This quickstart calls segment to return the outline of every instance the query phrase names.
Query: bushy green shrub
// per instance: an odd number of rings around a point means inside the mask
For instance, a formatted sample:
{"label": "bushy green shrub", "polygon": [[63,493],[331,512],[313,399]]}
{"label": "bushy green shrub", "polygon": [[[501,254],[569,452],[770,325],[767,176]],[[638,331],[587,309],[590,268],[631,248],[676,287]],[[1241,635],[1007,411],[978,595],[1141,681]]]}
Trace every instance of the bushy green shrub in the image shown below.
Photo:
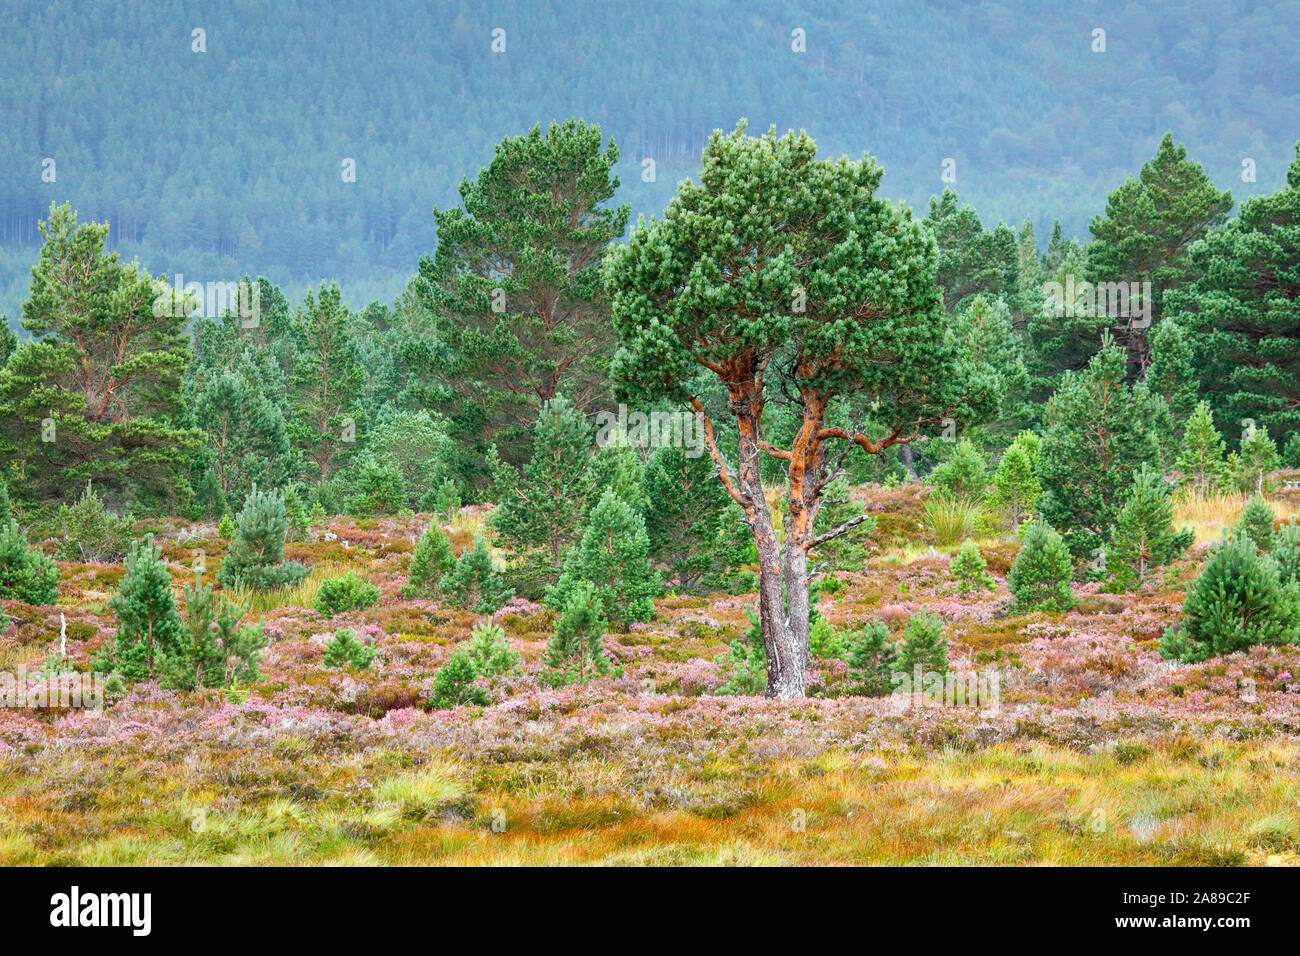
{"label": "bushy green shrub", "polygon": [[1018,530],[1026,519],[1032,516],[1042,493],[1037,471],[1040,452],[1040,442],[1037,435],[1029,430],[1019,434],[1003,454],[992,480],[994,487],[992,505],[1007,512],[1012,521],[1013,530]]}
{"label": "bushy green shrub", "polygon": [[603,638],[607,629],[607,622],[603,612],[603,603],[594,585],[582,580],[570,589],[545,655],[545,661],[549,669],[544,678],[554,686],[561,686],[607,675],[612,669],[603,647]]}
{"label": "bushy green shrub", "polygon": [[473,685],[480,675],[468,648],[461,647],[454,650],[435,676],[429,706],[434,709],[450,709],[467,704],[486,706],[491,702],[485,689]]}
{"label": "bushy green shrub", "polygon": [[1278,566],[1279,578],[1282,582],[1294,580],[1300,583],[1300,521],[1293,519],[1280,527],[1275,533],[1271,556]]}
{"label": "bushy green shrub", "polygon": [[310,526],[310,520],[304,502],[295,488],[289,487],[284,494],[284,500],[289,540],[300,541],[305,539]]}
{"label": "bushy green shrub", "polygon": [[731,675],[717,690],[717,695],[734,695],[755,696],[765,693],[767,685],[767,660],[766,649],[762,634],[761,621],[757,614],[747,609],[746,613],[750,622],[750,627],[743,640],[732,641],[728,663]]}
{"label": "bushy green shrub", "polygon": [[837,628],[820,617],[810,623],[809,653],[811,657],[821,659],[843,659],[846,650],[844,637]]}
{"label": "bushy green shrub", "polygon": [[1273,546],[1275,514],[1261,494],[1255,494],[1247,502],[1242,511],[1234,528],[1234,534],[1246,534],[1262,552],[1269,552]]}
{"label": "bushy green shrub", "polygon": [[378,600],[381,594],[380,589],[366,580],[355,572],[349,572],[342,576],[328,579],[321,583],[313,607],[323,616],[328,618],[353,610],[361,610],[373,606]]}
{"label": "bushy green shrub", "polygon": [[927,480],[940,493],[952,498],[961,498],[976,503],[982,501],[986,493],[988,462],[982,452],[968,439],[963,438],[958,442],[946,459],[934,468]]}
{"label": "bushy green shrub", "polygon": [[61,560],[91,562],[116,562],[125,556],[131,544],[131,527],[129,522],[109,512],[93,488],[89,481],[77,502],[73,506],[60,505],[57,521],[62,539],[56,554]]}
{"label": "bushy green shrub", "polygon": [[235,536],[217,574],[217,581],[227,588],[245,587],[262,593],[298,584],[310,570],[296,561],[282,561],[288,527],[283,497],[277,492],[262,492],[254,489],[246,499],[238,519]]}
{"label": "bushy green shrub", "polygon": [[532,431],[531,457],[521,470],[492,454],[490,464],[493,476],[492,499],[498,504],[487,520],[496,544],[507,556],[510,583],[529,599],[539,597],[559,578],[565,556],[583,532],[583,517],[592,502],[591,450],[592,440],[590,420],[562,396],[557,396],[543,406]]}
{"label": "bushy green shrub", "polygon": [[510,673],[516,670],[519,664],[519,655],[511,649],[503,628],[488,621],[475,624],[471,632],[468,650],[480,675],[487,677],[494,677]]}
{"label": "bushy green shrub", "polygon": [[168,659],[181,659],[183,655],[181,622],[176,606],[169,574],[160,549],[154,544],[152,535],[147,535],[142,541],[133,543],[125,560],[125,573],[119,586],[110,596],[109,604],[118,620],[118,626],[113,643],[105,647],[100,665],[104,671],[117,671],[127,683],[154,678]]}
{"label": "bushy green shrub", "polygon": [[420,504],[423,509],[443,516],[449,520],[459,512],[462,500],[459,486],[452,478],[445,478],[421,499]]}
{"label": "bushy green shrub", "polygon": [[324,667],[354,670],[363,670],[369,667],[377,653],[376,649],[358,640],[353,630],[344,628],[336,631],[335,635],[325,646],[323,661]]}
{"label": "bushy green shrub", "polygon": [[894,670],[910,675],[919,664],[923,674],[933,672],[945,675],[948,667],[947,640],[943,632],[943,622],[938,616],[922,611],[912,616],[905,628],[900,640],[894,650]]}
{"label": "bushy green shrub", "polygon": [[660,592],[660,579],[648,559],[649,544],[642,517],[612,490],[607,489],[594,510],[580,541],[567,557],[560,580],[547,592],[546,603],[560,611],[566,606],[574,589],[583,583],[593,584],[596,596],[603,604],[602,615],[611,623],[625,628],[629,623],[649,620],[654,614],[653,598]]}
{"label": "bushy green shrub", "polygon": [[1070,585],[1072,566],[1070,555],[1060,535],[1044,521],[1038,520],[1028,526],[1020,551],[1007,576],[1008,586],[1014,597],[1012,608],[1014,613],[1027,613],[1038,610],[1065,611],[1073,608],[1075,601]]}
{"label": "bushy green shrub", "polygon": [[408,581],[402,590],[402,596],[409,600],[419,598],[432,598],[436,596],[438,584],[442,577],[454,568],[456,562],[448,537],[436,523],[431,523],[417,543],[408,571]]}
{"label": "bushy green shrub", "polygon": [[494,568],[490,552],[483,538],[477,538],[472,547],[465,550],[458,558],[452,570],[441,579],[439,588],[454,604],[479,614],[491,614],[503,606],[514,592],[505,587],[500,574]]}
{"label": "bushy green shrub", "polygon": [[1138,473],[1128,499],[1120,510],[1107,553],[1113,589],[1128,590],[1141,585],[1150,569],[1166,565],[1179,558],[1194,541],[1194,532],[1190,528],[1177,533],[1173,528],[1174,509],[1169,486],[1157,471],[1145,469]]}
{"label": "bushy green shrub", "polygon": [[968,540],[963,545],[960,551],[950,562],[950,570],[958,585],[958,592],[962,595],[996,590],[996,581],[987,571],[987,563],[982,555],[978,546],[973,540]]}
{"label": "bushy green shrub", "polygon": [[225,513],[219,521],[216,533],[219,539],[229,541],[233,539],[236,533],[236,522],[229,513]]}
{"label": "bushy green shrub", "polygon": [[1293,580],[1282,581],[1276,561],[1261,555],[1249,535],[1240,532],[1213,551],[1196,581],[1192,584],[1183,608],[1184,620],[1164,632],[1161,651],[1166,657],[1192,663],[1262,645],[1295,644],[1300,638],[1300,585]]}
{"label": "bushy green shrub", "polygon": [[888,695],[892,689],[891,677],[896,668],[894,649],[889,640],[889,629],[882,621],[874,620],[867,623],[849,639],[847,650],[848,674],[848,694],[874,697]]}
{"label": "bushy green shrub", "polygon": [[0,599],[18,600],[31,605],[51,604],[55,602],[60,579],[58,570],[54,562],[37,550],[29,546],[15,519],[11,517],[0,525]]}
{"label": "bushy green shrub", "polygon": [[484,706],[492,702],[486,689],[473,683],[481,678],[491,678],[516,671],[520,657],[509,647],[503,629],[488,622],[475,625],[469,643],[455,649],[435,677],[430,706],[436,709],[447,709],[466,704]]}
{"label": "bushy green shrub", "polygon": [[262,623],[242,627],[239,622],[243,610],[216,594],[211,586],[206,586],[196,577],[195,584],[185,586],[181,634],[176,652],[163,655],[158,667],[160,683],[165,687],[187,690],[203,687],[231,688],[256,682],[258,678],[257,665],[268,642]]}
{"label": "bushy green shrub", "polygon": [[396,464],[382,459],[372,453],[364,453],[357,458],[342,478],[347,513],[356,516],[393,515],[407,507],[407,495],[402,473]]}
{"label": "bushy green shrub", "polygon": [[644,483],[648,501],[645,518],[651,561],[666,566],[670,587],[689,590],[699,586],[726,586],[739,567],[749,561],[753,544],[747,528],[737,530],[734,509],[739,510],[716,477],[714,464],[708,455],[690,456],[684,448],[663,445],[655,450],[646,467]]}

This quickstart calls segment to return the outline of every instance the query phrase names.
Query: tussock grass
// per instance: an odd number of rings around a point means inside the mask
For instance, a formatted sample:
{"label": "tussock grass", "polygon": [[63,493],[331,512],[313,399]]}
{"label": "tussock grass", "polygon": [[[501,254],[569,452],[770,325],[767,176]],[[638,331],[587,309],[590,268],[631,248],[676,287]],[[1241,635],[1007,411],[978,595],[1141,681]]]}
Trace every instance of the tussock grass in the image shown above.
{"label": "tussock grass", "polygon": [[[439,863],[469,865],[772,865],[776,864],[1099,865],[1296,864],[1300,847],[1295,808],[1300,797],[1300,750],[1293,742],[1206,743],[1165,737],[1146,741],[1139,757],[1117,746],[1084,752],[1043,744],[1000,745],[974,751],[946,747],[929,754],[867,754],[837,749],[796,761],[714,761],[653,781],[615,755],[507,769],[491,761],[460,763],[441,757],[420,767],[399,768],[375,753],[324,768],[319,799],[273,796],[225,811],[208,806],[202,826],[193,826],[195,808],[207,804],[184,785],[151,790],[152,804],[141,806],[151,775],[125,775],[129,793],[113,791],[95,810],[98,838],[85,840],[86,815],[61,809],[59,789],[17,788],[14,763],[0,766],[0,864],[144,865],[149,864],[359,865]],[[352,786],[360,772],[381,780],[360,803]]]}
{"label": "tussock grass", "polygon": [[[1190,527],[1194,528],[1197,543],[1219,540],[1225,531],[1236,525],[1247,499],[1237,494],[1219,494],[1200,497],[1185,493],[1176,501],[1174,523],[1175,528]],[[1269,503],[1278,518],[1284,521],[1294,518],[1300,518],[1300,508],[1287,502],[1269,499]]]}
{"label": "tussock grass", "polygon": [[972,534],[977,520],[982,512],[979,504],[963,497],[934,494],[924,503],[925,525],[934,537],[936,545],[946,547],[956,544]]}
{"label": "tussock grass", "polygon": [[282,607],[293,607],[312,608],[321,586],[325,580],[343,575],[354,568],[339,562],[325,560],[314,565],[309,575],[293,587],[267,592],[260,592],[245,588],[232,589],[226,592],[229,599],[243,607],[248,614],[263,614]]}

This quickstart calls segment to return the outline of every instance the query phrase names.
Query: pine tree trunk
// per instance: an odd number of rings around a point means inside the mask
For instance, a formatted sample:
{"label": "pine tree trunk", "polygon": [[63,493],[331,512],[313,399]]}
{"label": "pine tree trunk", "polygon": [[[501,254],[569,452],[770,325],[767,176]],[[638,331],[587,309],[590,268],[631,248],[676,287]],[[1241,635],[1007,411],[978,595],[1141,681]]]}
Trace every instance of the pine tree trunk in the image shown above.
{"label": "pine tree trunk", "polygon": [[916,481],[918,476],[916,471],[913,452],[910,444],[903,444],[899,446],[900,459],[911,481]]}
{"label": "pine tree trunk", "polygon": [[763,400],[761,382],[749,381],[731,390],[732,408],[737,417],[738,437],[738,455],[737,480],[739,492],[759,557],[760,620],[767,658],[768,684],[765,697],[787,699],[804,696],[804,678],[803,655],[792,632],[786,611],[781,554],[762,483],[760,462],[763,454],[759,446]]}
{"label": "pine tree trunk", "polygon": [[784,584],[789,644],[785,668],[779,673],[773,673],[769,663],[769,683],[768,696],[783,699],[806,696],[806,667],[809,650],[810,632],[810,591],[806,552],[800,544],[787,542],[784,555]]}

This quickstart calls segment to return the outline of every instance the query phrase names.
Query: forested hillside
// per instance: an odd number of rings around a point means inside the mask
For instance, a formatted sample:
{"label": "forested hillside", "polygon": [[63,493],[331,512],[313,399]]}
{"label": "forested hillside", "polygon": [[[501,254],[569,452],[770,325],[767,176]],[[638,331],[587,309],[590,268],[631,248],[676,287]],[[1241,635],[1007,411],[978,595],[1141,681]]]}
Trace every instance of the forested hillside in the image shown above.
{"label": "forested hillside", "polygon": [[[871,151],[888,171],[881,192],[919,207],[949,184],[990,224],[1031,218],[1044,239],[1054,220],[1080,239],[1108,193],[1150,156],[1168,129],[1237,201],[1281,187],[1295,137],[1275,117],[1299,115],[1300,3],[1076,3],[954,5],[942,2],[812,3],[754,0],[740,16],[707,3],[610,4],[596,0],[439,4],[394,0],[381,6],[241,1],[207,9],[179,0],[92,6],[65,0],[41,4],[5,1],[0,45],[6,76],[0,96],[0,306],[15,327],[39,240],[35,226],[53,203],[71,202],[84,221],[110,221],[108,245],[157,273],[207,280],[266,275],[297,299],[316,279],[338,278],[351,305],[393,298],[437,240],[431,209],[455,203],[457,184],[486,164],[500,138],[574,115],[598,124],[619,146],[617,199],[637,213],[659,213],[683,176],[693,174],[708,133],[748,116],[751,130],[807,128],[825,155]],[[1257,163],[1257,182],[1242,182],[1242,160]],[[954,183],[939,179],[947,158],[956,160]],[[342,179],[345,159],[356,160],[355,183]],[[1097,28],[1106,30],[1106,52],[1093,52]],[[792,50],[795,29],[804,30],[806,53]],[[496,27],[504,30],[504,52],[491,50]],[[654,182],[642,181],[646,158],[655,160]]]}

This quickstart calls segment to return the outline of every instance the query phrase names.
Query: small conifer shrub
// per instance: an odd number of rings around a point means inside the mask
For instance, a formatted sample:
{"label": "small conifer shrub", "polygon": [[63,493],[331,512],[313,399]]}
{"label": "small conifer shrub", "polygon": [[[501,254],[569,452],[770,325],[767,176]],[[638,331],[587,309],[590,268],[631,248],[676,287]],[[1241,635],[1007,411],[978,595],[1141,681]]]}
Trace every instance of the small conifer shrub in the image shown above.
{"label": "small conifer shrub", "polygon": [[482,537],[475,539],[474,545],[461,553],[451,571],[442,577],[438,588],[455,604],[478,614],[491,614],[503,606],[514,592],[505,586],[500,575],[494,568],[490,551]]}
{"label": "small conifer shrub", "polygon": [[381,594],[380,589],[366,580],[355,572],[350,572],[342,576],[325,580],[321,585],[314,603],[314,608],[324,617],[332,617],[349,611],[366,609],[372,606],[378,601]]}
{"label": "small conifer shrub", "polygon": [[1119,590],[1128,590],[1141,585],[1152,568],[1166,565],[1180,557],[1193,542],[1195,533],[1189,528],[1177,533],[1173,528],[1174,509],[1169,486],[1158,472],[1146,468],[1136,475],[1133,488],[1127,501],[1120,511],[1111,534],[1108,565],[1113,576],[1112,587]]}
{"label": "small conifer shrub", "polygon": [[1292,579],[1283,580],[1277,564],[1271,557],[1261,555],[1249,535],[1240,532],[1213,551],[1196,581],[1192,584],[1183,608],[1184,620],[1164,632],[1161,651],[1165,657],[1193,663],[1260,645],[1293,644],[1300,640],[1300,585]]}
{"label": "small conifer shrub", "polygon": [[582,682],[611,673],[612,667],[604,652],[603,639],[607,629],[607,622],[603,613],[603,603],[594,585],[584,581],[578,583],[569,590],[567,600],[556,624],[555,631],[545,654],[545,662],[549,670],[544,679],[555,686]]}
{"label": "small conifer shrub", "polygon": [[0,522],[0,599],[16,600],[33,605],[51,604],[55,602],[60,579],[59,572],[54,562],[39,551],[29,546],[15,519],[11,517]]}
{"label": "small conifer shrub", "polygon": [[947,640],[943,633],[943,622],[937,615],[922,611],[912,616],[905,628],[900,640],[894,650],[895,659],[894,663],[895,671],[910,675],[916,667],[920,666],[922,673],[932,673],[946,674],[948,667]]}
{"label": "small conifer shrub", "polygon": [[126,682],[153,679],[169,660],[183,658],[182,624],[177,610],[169,574],[160,549],[154,544],[152,535],[148,535],[141,541],[132,544],[125,561],[125,573],[118,587],[109,598],[109,605],[119,621],[113,644],[107,645],[101,662],[104,670],[117,671]]}
{"label": "small conifer shrub", "polygon": [[1234,528],[1234,533],[1248,535],[1261,551],[1268,552],[1273,548],[1275,513],[1260,494],[1255,494],[1247,502],[1242,511]]}
{"label": "small conifer shrub", "polygon": [[448,537],[436,523],[432,523],[417,542],[408,571],[408,581],[402,590],[402,596],[409,600],[420,598],[432,598],[436,596],[438,584],[442,577],[453,569],[456,562]]}
{"label": "small conifer shrub", "polygon": [[238,520],[234,538],[217,574],[217,581],[227,588],[248,588],[261,593],[298,584],[310,570],[296,561],[282,561],[288,526],[283,496],[274,492],[261,492],[254,488],[246,499]]}
{"label": "small conifer shrub", "polygon": [[987,573],[987,564],[977,544],[971,540],[967,540],[959,552],[950,563],[950,570],[958,585],[958,592],[962,595],[996,590],[996,580]]}
{"label": "small conifer shrub", "polygon": [[353,630],[345,628],[337,630],[335,635],[325,646],[323,661],[324,667],[359,671],[368,669],[377,653],[376,649],[358,640]]}
{"label": "small conifer shrub", "polygon": [[1021,549],[1007,576],[1008,586],[1014,597],[1012,609],[1015,613],[1029,613],[1033,611],[1067,611],[1076,604],[1070,585],[1072,566],[1069,552],[1059,534],[1044,521],[1038,520],[1028,526]]}
{"label": "small conifer shrub", "polygon": [[849,641],[847,651],[849,694],[874,697],[888,695],[892,688],[891,676],[897,668],[893,647],[889,641],[889,629],[882,621],[872,620],[860,629]]}

